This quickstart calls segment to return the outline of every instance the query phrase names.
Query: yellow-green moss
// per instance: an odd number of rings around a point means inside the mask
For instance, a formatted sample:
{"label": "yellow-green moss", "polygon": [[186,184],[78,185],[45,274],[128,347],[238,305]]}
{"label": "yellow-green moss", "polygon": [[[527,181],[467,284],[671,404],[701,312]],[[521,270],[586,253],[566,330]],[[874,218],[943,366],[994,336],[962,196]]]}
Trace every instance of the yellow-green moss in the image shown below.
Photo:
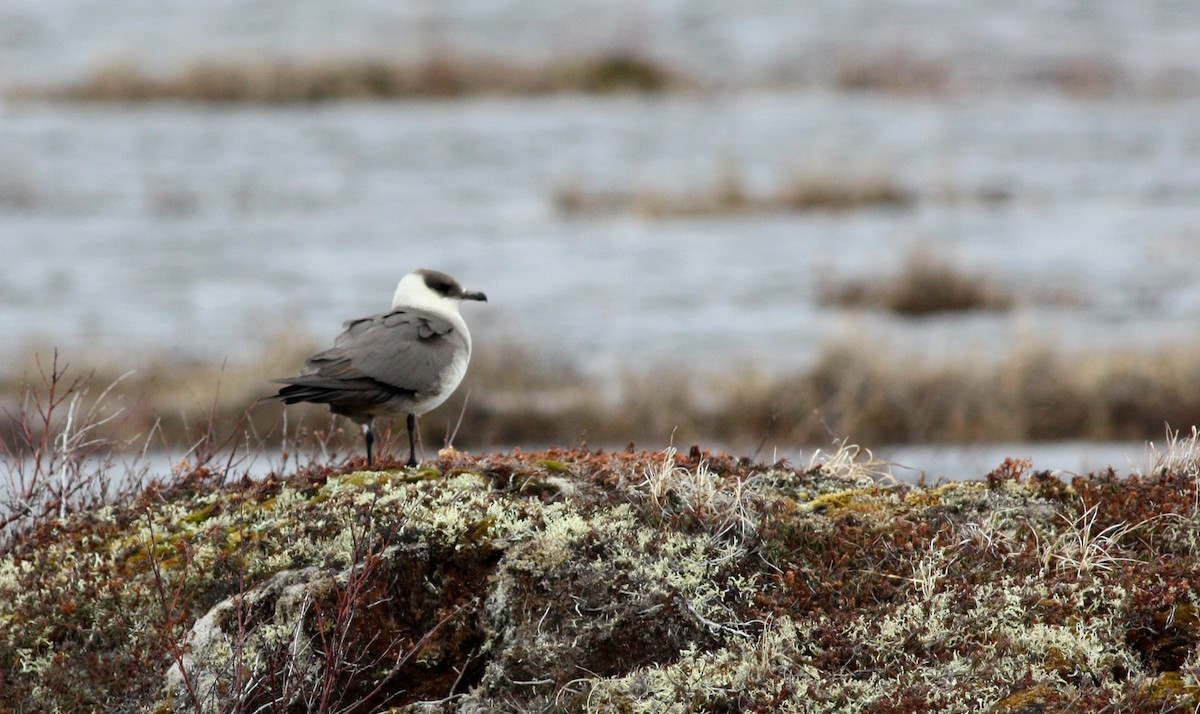
{"label": "yellow-green moss", "polygon": [[569,473],[569,468],[561,461],[550,459],[541,459],[533,462],[533,465],[541,468],[556,474]]}
{"label": "yellow-green moss", "polygon": [[1178,702],[1181,697],[1193,708],[1200,706],[1200,683],[1193,677],[1185,678],[1183,674],[1175,671],[1163,673],[1147,684],[1144,691],[1149,698],[1156,701]]}
{"label": "yellow-green moss", "polygon": [[990,710],[993,714],[1020,714],[1025,712],[1042,711],[1046,703],[1056,696],[1056,690],[1049,685],[1041,684],[1014,692],[1005,697],[995,704]]}
{"label": "yellow-green moss", "polygon": [[832,518],[839,518],[848,515],[867,515],[879,513],[895,507],[897,500],[895,495],[879,487],[872,486],[867,488],[854,488],[820,495],[808,502],[807,506],[812,512],[826,515]]}

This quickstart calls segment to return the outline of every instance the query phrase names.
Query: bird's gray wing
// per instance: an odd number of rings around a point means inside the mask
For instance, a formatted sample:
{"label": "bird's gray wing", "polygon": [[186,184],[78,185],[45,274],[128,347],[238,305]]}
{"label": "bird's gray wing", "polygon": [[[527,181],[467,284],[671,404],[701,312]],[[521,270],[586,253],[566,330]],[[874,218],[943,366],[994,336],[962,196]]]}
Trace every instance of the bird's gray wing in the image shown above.
{"label": "bird's gray wing", "polygon": [[422,310],[403,308],[386,313],[347,322],[343,333],[336,339],[334,347],[312,356],[305,365],[308,375],[347,386],[347,382],[373,382],[401,392],[418,394],[438,387],[443,372],[451,363],[458,350],[466,349],[466,339],[449,321]]}

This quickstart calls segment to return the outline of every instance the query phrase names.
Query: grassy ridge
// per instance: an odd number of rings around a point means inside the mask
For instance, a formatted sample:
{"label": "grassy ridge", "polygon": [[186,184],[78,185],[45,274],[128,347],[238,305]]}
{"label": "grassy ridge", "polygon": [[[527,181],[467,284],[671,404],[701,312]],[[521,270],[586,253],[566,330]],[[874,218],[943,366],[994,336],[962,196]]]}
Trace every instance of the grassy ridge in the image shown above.
{"label": "grassy ridge", "polygon": [[595,191],[576,185],[566,185],[557,189],[552,197],[555,207],[566,216],[587,216],[617,213],[633,213],[650,219],[696,218],[778,212],[839,211],[876,208],[895,209],[911,206],[919,197],[889,176],[876,175],[854,178],[823,175],[798,175],[788,178],[777,188],[761,192],[751,190],[735,166],[726,164],[713,184],[687,192],[673,193],[661,190]]}
{"label": "grassy ridge", "polygon": [[[1097,353],[1068,353],[1030,346],[999,355],[978,355],[946,361],[903,354],[878,343],[827,345],[812,364],[789,373],[766,373],[745,367],[711,378],[666,368],[625,374],[614,388],[589,379],[568,366],[515,347],[491,346],[478,352],[464,386],[446,405],[422,419],[423,442],[432,450],[449,441],[469,449],[518,444],[589,443],[721,443],[745,448],[818,444],[845,437],[872,444],[1085,440],[1108,441],[1156,439],[1167,425],[1181,429],[1200,422],[1199,370],[1195,344]],[[68,381],[82,376],[69,397],[108,421],[95,427],[95,435],[139,449],[177,453],[198,442],[242,444],[246,448],[315,442],[323,437],[352,448],[359,437],[350,424],[331,433],[327,409],[310,405],[291,407],[259,400],[274,393],[267,379],[292,371],[312,349],[281,343],[257,360],[225,366],[150,361],[140,365],[116,364],[70,365]],[[0,383],[5,412],[0,417],[0,440],[9,451],[26,453],[43,432],[31,395],[43,388],[36,370]]]}
{"label": "grassy ridge", "polygon": [[483,94],[526,95],[561,93],[659,92],[686,87],[690,83],[680,75],[649,58],[624,52],[562,60],[537,67],[491,58],[471,58],[449,54],[436,54],[413,62],[383,57],[196,61],[164,76],[135,63],[117,62],[101,66],[79,82],[50,87],[27,86],[14,88],[9,94],[17,98],[39,98],[76,101],[112,101],[131,102],[164,101],[237,102],[269,104],[365,99],[399,99],[417,97],[452,97]]}
{"label": "grassy ridge", "polygon": [[[10,98],[116,102],[175,101],[271,103],[303,103],[344,100],[489,95],[532,95],[563,92],[601,94],[617,91],[659,92],[729,89],[712,79],[690,75],[653,57],[651,52],[617,48],[579,56],[558,57],[536,63],[441,49],[413,59],[388,56],[235,57],[193,60],[169,72],[131,60],[115,60],[100,65],[79,80],[59,85],[26,84],[6,89]],[[987,66],[950,56],[936,57],[899,46],[880,51],[856,54],[843,52],[793,67],[781,67],[767,76],[742,79],[743,89],[822,86],[843,92],[939,96],[957,96],[983,92],[1046,91],[1083,99],[1113,96],[1164,98],[1195,96],[1200,84],[1193,72],[1165,66],[1149,72],[1130,68],[1109,57],[1044,57],[1015,66]]]}

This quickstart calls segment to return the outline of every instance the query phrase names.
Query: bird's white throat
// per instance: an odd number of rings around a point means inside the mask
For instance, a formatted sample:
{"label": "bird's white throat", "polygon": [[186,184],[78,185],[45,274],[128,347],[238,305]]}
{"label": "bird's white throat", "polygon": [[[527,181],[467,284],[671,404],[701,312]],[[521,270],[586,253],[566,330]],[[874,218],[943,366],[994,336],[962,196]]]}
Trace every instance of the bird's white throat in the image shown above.
{"label": "bird's white throat", "polygon": [[402,278],[399,282],[393,296],[392,309],[411,308],[426,310],[447,317],[460,315],[459,308],[460,300],[443,296],[434,291],[427,286],[423,277],[416,273],[410,273]]}

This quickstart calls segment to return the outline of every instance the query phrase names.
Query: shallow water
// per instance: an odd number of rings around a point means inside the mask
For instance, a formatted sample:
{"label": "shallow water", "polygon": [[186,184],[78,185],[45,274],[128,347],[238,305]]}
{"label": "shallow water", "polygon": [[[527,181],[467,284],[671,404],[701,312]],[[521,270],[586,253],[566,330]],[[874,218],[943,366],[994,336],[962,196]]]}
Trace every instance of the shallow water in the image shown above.
{"label": "shallow water", "polygon": [[1200,5],[1176,0],[1146,0],[1134,3],[1065,2],[1061,0],[965,0],[954,2],[882,3],[871,0],[751,0],[734,4],[718,0],[509,0],[481,3],[471,0],[360,0],[349,7],[316,0],[213,0],[203,3],[177,0],[1,0],[0,5],[0,78],[69,77],[116,57],[163,69],[195,58],[270,55],[313,56],[364,53],[411,57],[441,51],[535,60],[622,49],[650,54],[691,72],[733,83],[795,77],[819,80],[839,62],[898,54],[948,63],[954,73],[997,80],[1037,76],[1059,59],[1083,66],[1116,67],[1136,76],[1177,75],[1200,67]]}
{"label": "shallow water", "polygon": [[[875,470],[901,482],[933,484],[982,480],[1009,459],[1030,461],[1029,473],[1047,471],[1068,482],[1072,477],[1104,472],[1111,467],[1118,476],[1152,472],[1155,462],[1150,444],[1132,442],[1098,443],[1072,441],[1031,444],[1013,443],[942,446],[884,446],[861,455],[861,459],[871,458],[881,462]],[[165,479],[185,462],[194,464],[194,454],[154,451],[142,455],[120,454],[105,471],[112,480],[110,490],[119,490],[131,479]],[[216,473],[225,473],[231,481],[246,475],[257,478],[273,473],[290,473],[316,459],[316,463],[330,463],[328,458],[313,454],[302,457],[300,462],[284,460],[281,452],[263,448],[250,454],[236,454],[232,460],[225,453],[207,465]],[[800,449],[770,449],[754,453],[746,450],[718,448],[710,449],[748,457],[758,463],[777,463],[785,458],[793,468],[804,469],[814,458],[821,463],[837,447],[812,447]],[[392,454],[405,451],[405,444],[389,444]],[[499,453],[511,451],[506,447],[496,447],[488,451]],[[609,450],[621,451],[622,445],[612,445]],[[526,444],[521,450],[528,452],[534,448]],[[25,470],[30,473],[33,465],[26,463]]]}
{"label": "shallow water", "polygon": [[1008,459],[1027,460],[1031,463],[1031,471],[1048,471],[1068,481],[1072,476],[1103,472],[1111,467],[1118,475],[1150,472],[1154,464],[1150,447],[1143,443],[1050,442],[1034,444],[1003,443],[972,446],[901,446],[880,448],[874,455],[890,463],[890,472],[901,481],[915,481],[922,478],[927,482],[975,480],[984,478]]}
{"label": "shallow water", "polygon": [[[1048,96],[1016,104],[1000,99],[936,106],[925,100],[814,92],[710,97],[506,99],[334,105],[311,109],[9,105],[0,119],[0,197],[0,328],[9,355],[39,343],[77,349],[88,343],[216,358],[244,356],[285,328],[332,336],[343,319],[385,308],[398,275],[416,266],[439,266],[489,294],[489,305],[467,307],[481,345],[507,339],[529,342],[599,372],[650,362],[712,367],[742,360],[768,367],[793,367],[830,339],[866,339],[902,349],[987,351],[1000,343],[1047,342],[1085,349],[1186,339],[1200,314],[1200,100],[1147,105],[1130,101],[1075,102]],[[925,197],[915,208],[667,220],[628,215],[579,219],[555,212],[553,191],[571,183],[597,190],[632,187],[681,191],[714,183],[727,160],[740,167],[749,185],[771,188],[792,172],[854,176],[880,170]],[[822,307],[814,301],[820,282],[891,273],[917,245],[1036,297],[1016,311],[915,320]],[[970,196],[998,185],[1012,195],[1006,202],[940,200],[947,190]],[[1037,305],[1037,293],[1070,295],[1068,302]]]}

